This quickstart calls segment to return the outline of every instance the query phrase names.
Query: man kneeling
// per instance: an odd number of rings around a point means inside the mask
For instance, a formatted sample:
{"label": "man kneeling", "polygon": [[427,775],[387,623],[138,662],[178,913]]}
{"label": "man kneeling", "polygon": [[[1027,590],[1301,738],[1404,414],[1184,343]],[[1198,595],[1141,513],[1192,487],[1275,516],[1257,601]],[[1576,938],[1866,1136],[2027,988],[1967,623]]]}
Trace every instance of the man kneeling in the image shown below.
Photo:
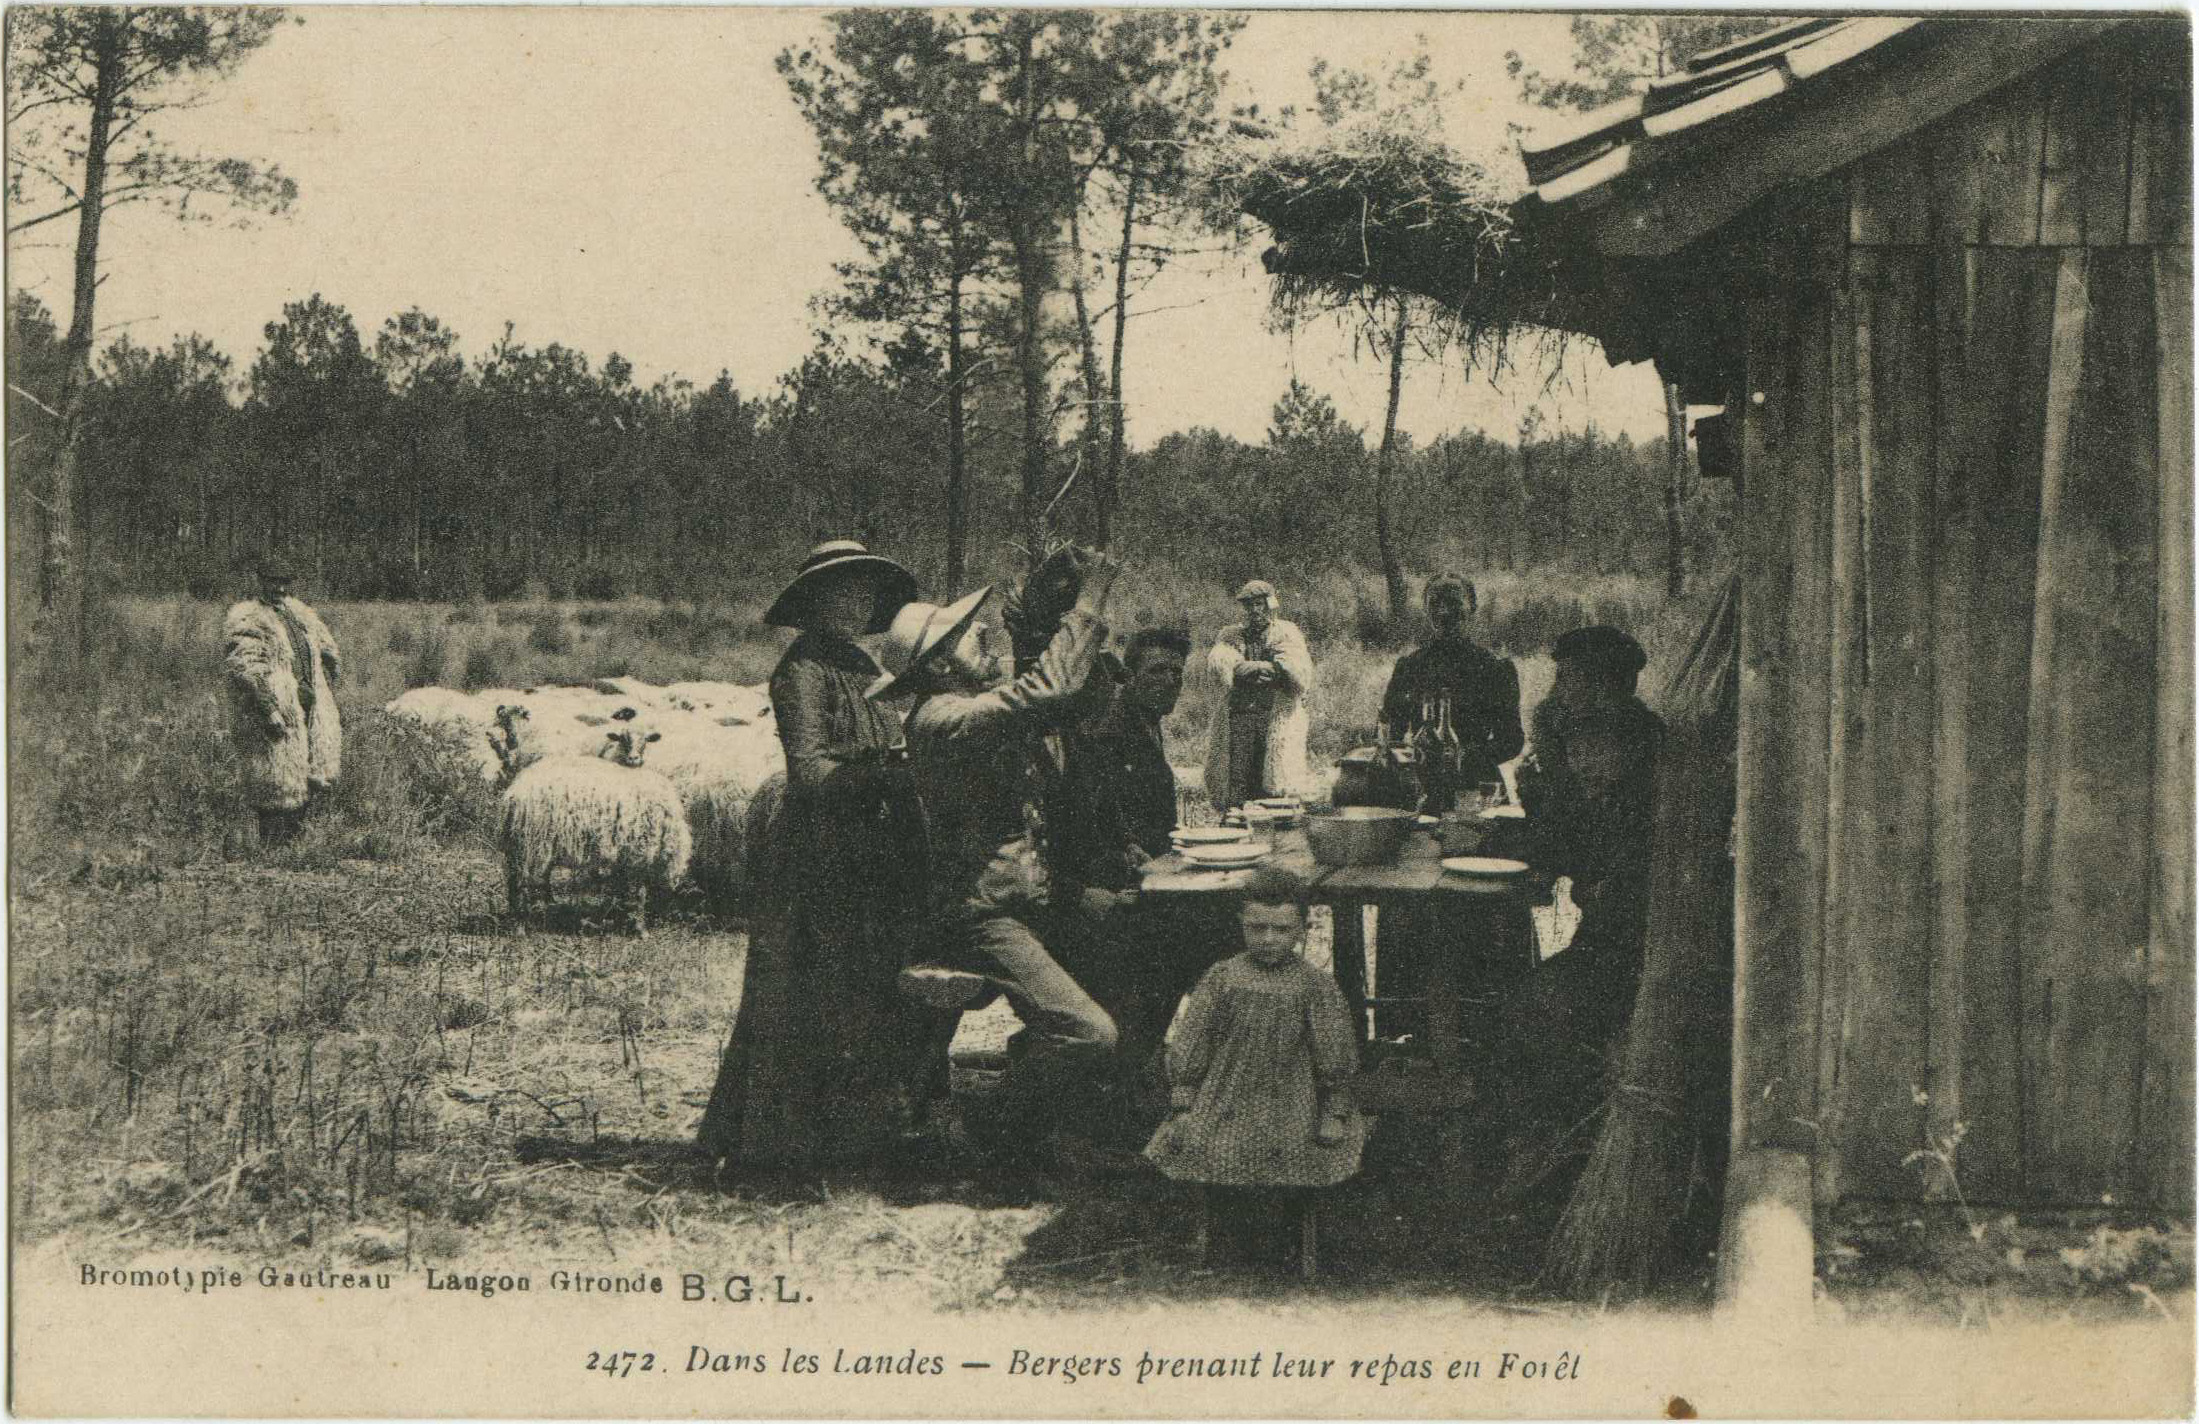
{"label": "man kneeling", "polygon": [[1103,553],[1074,550],[1059,559],[1073,585],[1073,601],[1027,668],[1016,674],[985,646],[986,629],[976,618],[991,591],[984,588],[946,608],[914,602],[901,609],[886,637],[881,659],[888,673],[872,691],[873,698],[915,696],[905,720],[914,775],[930,823],[932,892],[939,962],[903,972],[903,989],[939,1008],[966,1008],[996,990],[1005,994],[1026,1027],[1011,1046],[1009,1118],[1032,1137],[1077,1118],[1077,1099],[1087,1095],[1117,1043],[1116,1024],[1055,957],[1064,921],[1054,910],[1043,856],[1045,809],[1061,773],[1047,739],[1085,711],[1084,691],[1106,637],[1103,613],[1121,564]]}

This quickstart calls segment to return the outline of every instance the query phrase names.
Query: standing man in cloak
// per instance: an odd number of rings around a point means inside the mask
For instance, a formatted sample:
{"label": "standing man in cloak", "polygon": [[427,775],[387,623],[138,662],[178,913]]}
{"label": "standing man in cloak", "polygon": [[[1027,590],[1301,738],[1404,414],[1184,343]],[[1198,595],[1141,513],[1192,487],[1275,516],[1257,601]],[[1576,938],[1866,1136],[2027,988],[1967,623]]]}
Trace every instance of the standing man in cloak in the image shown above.
{"label": "standing man in cloak", "polygon": [[340,773],[342,728],[333,691],[342,676],[339,646],[316,612],[289,593],[293,575],[288,563],[269,555],[259,562],[257,596],[234,604],[224,618],[224,670],[244,794],[258,815],[261,846],[271,849],[296,840],[310,799],[331,789]]}

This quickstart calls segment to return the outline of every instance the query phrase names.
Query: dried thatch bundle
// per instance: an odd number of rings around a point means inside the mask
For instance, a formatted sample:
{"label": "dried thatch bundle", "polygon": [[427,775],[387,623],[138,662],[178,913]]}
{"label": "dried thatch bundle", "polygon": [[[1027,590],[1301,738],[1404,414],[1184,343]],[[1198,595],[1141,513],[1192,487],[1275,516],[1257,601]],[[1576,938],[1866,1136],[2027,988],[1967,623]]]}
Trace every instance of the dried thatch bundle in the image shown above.
{"label": "dried thatch bundle", "polygon": [[1548,332],[1560,289],[1553,276],[1562,257],[1518,225],[1513,204],[1521,185],[1496,165],[1461,154],[1403,114],[1391,113],[1308,134],[1263,132],[1240,126],[1211,150],[1204,165],[1207,189],[1217,219],[1243,213],[1270,228],[1276,243],[1262,259],[1275,281],[1276,306],[1288,317],[1329,311],[1377,296],[1400,293],[1424,297],[1441,316],[1451,337],[1473,350],[1501,350],[1516,327]]}

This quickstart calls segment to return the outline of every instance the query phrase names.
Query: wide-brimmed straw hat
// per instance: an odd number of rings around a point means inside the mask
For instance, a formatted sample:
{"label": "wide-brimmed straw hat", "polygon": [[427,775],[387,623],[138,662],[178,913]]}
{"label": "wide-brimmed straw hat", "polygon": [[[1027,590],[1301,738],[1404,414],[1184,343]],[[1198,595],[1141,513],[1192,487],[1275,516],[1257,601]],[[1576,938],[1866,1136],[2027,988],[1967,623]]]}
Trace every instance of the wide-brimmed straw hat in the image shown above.
{"label": "wide-brimmed straw hat", "polygon": [[858,572],[872,578],[877,594],[871,618],[863,632],[874,634],[886,631],[897,611],[915,597],[918,588],[914,575],[894,560],[871,553],[862,543],[852,540],[834,540],[819,545],[811,551],[798,573],[763,616],[764,623],[777,627],[809,628],[813,617],[813,598],[826,577]]}
{"label": "wide-brimmed straw hat", "polygon": [[902,694],[911,675],[929,654],[951,646],[962,637],[991,593],[992,585],[987,585],[944,607],[922,602],[905,603],[892,618],[878,656],[885,673],[865,691],[871,700],[883,700]]}

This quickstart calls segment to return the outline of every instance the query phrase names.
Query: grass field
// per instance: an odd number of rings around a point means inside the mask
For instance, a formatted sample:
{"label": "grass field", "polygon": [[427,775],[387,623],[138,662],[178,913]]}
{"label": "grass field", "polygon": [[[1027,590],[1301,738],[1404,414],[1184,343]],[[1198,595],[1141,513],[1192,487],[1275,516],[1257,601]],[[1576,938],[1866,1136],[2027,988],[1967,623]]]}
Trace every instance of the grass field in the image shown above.
{"label": "grass field", "polygon": [[[609,906],[568,900],[544,923],[506,920],[488,834],[494,799],[451,747],[377,711],[407,685],[517,685],[609,675],[762,681],[784,639],[755,626],[755,608],[613,604],[323,607],[345,650],[346,778],[299,844],[260,860],[235,857],[240,825],[218,679],[218,607],[153,600],[110,608],[95,664],[66,685],[34,665],[11,676],[14,1211],[19,1246],[112,1264],[179,1246],[302,1265],[619,1270],[725,1260],[867,1294],[899,1292],[940,1307],[1208,1294],[1238,1287],[1191,1270],[1192,1203],[1160,1182],[1103,1179],[1033,1195],[1027,1185],[951,1177],[833,1183],[776,1195],[716,1182],[687,1149],[737,1002],[746,942],[740,922],[685,903],[646,939],[633,937]],[[1453,1184],[1410,1172],[1373,1172],[1340,1196],[1331,1233],[1338,1291],[1531,1293],[1532,1259]],[[1530,702],[1549,680],[1536,648],[1583,620],[1633,625],[1661,661],[1685,648],[1700,602],[1670,609],[1623,581],[1567,592],[1499,579],[1486,583],[1478,633],[1522,659]],[[1306,625],[1321,675],[1314,702],[1317,752],[1328,757],[1365,737],[1394,650],[1366,639],[1371,583],[1335,581],[1285,592],[1285,613]],[[1180,620],[1194,590],[1131,582],[1119,625]],[[1213,690],[1197,679],[1168,729],[1174,760],[1195,763]],[[1229,607],[1210,589],[1189,620],[1202,649]]]}

